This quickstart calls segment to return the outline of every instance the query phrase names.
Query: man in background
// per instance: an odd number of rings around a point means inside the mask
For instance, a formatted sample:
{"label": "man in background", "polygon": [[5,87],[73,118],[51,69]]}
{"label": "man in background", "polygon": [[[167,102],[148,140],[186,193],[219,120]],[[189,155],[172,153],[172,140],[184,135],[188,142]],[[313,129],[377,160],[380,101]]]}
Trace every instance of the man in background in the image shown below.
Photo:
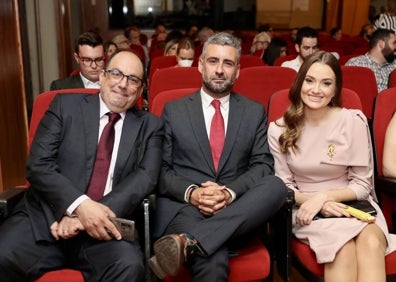
{"label": "man in background", "polygon": [[298,72],[302,64],[307,57],[312,54],[318,51],[319,49],[318,34],[316,30],[310,27],[306,26],[301,28],[298,30],[295,44],[295,48],[297,55],[295,59],[288,61],[283,62],[281,65],[283,67],[288,67],[293,69]]}
{"label": "man in background", "polygon": [[74,74],[66,78],[53,81],[50,86],[50,90],[66,89],[73,88],[100,88],[99,76],[103,69],[104,63],[104,51],[103,40],[98,33],[90,31],[82,34],[78,37],[75,43],[74,58],[79,66],[79,70]]}

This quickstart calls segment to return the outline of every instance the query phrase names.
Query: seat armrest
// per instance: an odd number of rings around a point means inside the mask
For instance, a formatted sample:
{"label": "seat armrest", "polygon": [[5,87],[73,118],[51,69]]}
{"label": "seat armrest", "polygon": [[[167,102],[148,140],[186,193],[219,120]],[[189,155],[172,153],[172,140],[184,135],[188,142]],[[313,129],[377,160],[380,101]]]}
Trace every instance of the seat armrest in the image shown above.
{"label": "seat armrest", "polygon": [[377,194],[383,193],[391,196],[396,197],[396,178],[392,178],[379,176],[376,176],[375,179],[375,187]]}
{"label": "seat armrest", "polygon": [[292,210],[295,203],[295,198],[294,191],[291,189],[288,188],[286,200],[284,205],[281,209],[274,217],[271,221],[273,232],[272,236],[274,244],[274,258],[276,262],[278,274],[282,277],[284,281],[290,281],[291,277],[292,265],[292,251],[291,247],[292,237]]}
{"label": "seat armrest", "polygon": [[13,208],[19,201],[22,197],[24,193],[27,190],[24,188],[12,188],[5,191],[0,194],[0,221],[4,220],[5,218],[9,216]]}

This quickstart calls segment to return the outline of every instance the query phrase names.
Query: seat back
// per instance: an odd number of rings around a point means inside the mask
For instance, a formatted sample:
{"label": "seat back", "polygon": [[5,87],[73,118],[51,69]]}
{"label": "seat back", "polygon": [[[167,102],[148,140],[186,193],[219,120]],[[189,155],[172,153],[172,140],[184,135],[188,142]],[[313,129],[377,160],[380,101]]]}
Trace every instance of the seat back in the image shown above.
{"label": "seat back", "polygon": [[32,113],[30,122],[28,142],[30,148],[30,146],[35,134],[37,128],[42,118],[49,107],[50,103],[57,94],[68,93],[78,93],[95,94],[99,93],[99,89],[81,88],[74,88],[72,89],[65,89],[49,91],[44,92],[38,95],[33,104]]}
{"label": "seat back", "polygon": [[241,69],[239,77],[235,83],[233,90],[234,91],[262,104],[267,111],[268,109],[268,103],[272,94],[282,89],[289,88],[294,80],[297,73],[293,69],[276,66],[260,66],[258,67],[252,67]]}
{"label": "seat back", "polygon": [[159,92],[167,90],[185,88],[194,88],[199,89],[202,84],[202,77],[197,67],[170,67],[157,70],[154,74],[152,80],[149,85],[148,102],[149,109],[152,103],[154,98]]}
{"label": "seat back", "polygon": [[[277,92],[272,95],[269,103],[268,116],[268,122],[274,121],[283,116],[284,113],[287,109],[290,104],[289,95],[289,89],[284,89]],[[342,106],[346,108],[353,109],[357,109],[362,110],[362,104],[359,97],[355,91],[346,88],[342,88]]]}
{"label": "seat back", "polygon": [[181,88],[179,89],[175,89],[163,91],[159,93],[154,97],[153,102],[150,108],[149,109],[150,112],[159,117],[161,116],[164,108],[165,104],[171,101],[184,97],[197,91],[197,88]]}
{"label": "seat back", "polygon": [[362,103],[363,108],[363,112],[368,119],[372,118],[373,107],[375,98],[378,93],[376,80],[373,72],[370,68],[355,66],[341,66],[342,70],[343,83],[343,87],[348,88],[355,91],[359,96]]}
{"label": "seat back", "polygon": [[177,64],[176,56],[165,56],[161,55],[161,56],[154,57],[150,62],[149,72],[148,76],[149,82],[150,84],[154,73],[154,72],[158,70],[159,69],[176,66],[175,65]]}
{"label": "seat back", "polygon": [[242,68],[258,66],[264,66],[264,62],[263,61],[260,57],[256,56],[248,55],[241,55],[240,60],[240,66],[241,70]]}
{"label": "seat back", "polygon": [[392,71],[389,78],[388,87],[391,88],[396,87],[396,69]]}
{"label": "seat back", "polygon": [[385,135],[387,127],[393,115],[396,110],[396,88],[389,88],[380,92],[377,96],[375,100],[374,106],[373,123],[373,130],[374,146],[376,155],[376,159],[377,175],[383,176],[382,166],[382,162],[384,145]]}
{"label": "seat back", "polygon": [[280,57],[277,58],[274,63],[274,66],[281,66],[281,65],[283,62],[295,59],[297,55],[295,54],[290,54],[292,55],[288,55]]}

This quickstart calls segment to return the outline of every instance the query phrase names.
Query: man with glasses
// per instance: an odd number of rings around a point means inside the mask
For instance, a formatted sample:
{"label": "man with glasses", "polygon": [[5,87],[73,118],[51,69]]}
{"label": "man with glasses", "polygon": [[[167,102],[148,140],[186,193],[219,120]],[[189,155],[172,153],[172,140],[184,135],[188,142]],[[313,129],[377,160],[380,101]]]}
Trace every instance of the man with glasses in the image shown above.
{"label": "man with glasses", "polygon": [[63,79],[54,80],[51,84],[50,90],[66,89],[73,88],[100,88],[99,75],[103,69],[104,63],[104,51],[103,40],[99,34],[95,32],[86,32],[81,34],[76,41],[75,46],[74,58],[79,66],[79,73],[75,74]]}
{"label": "man with glasses", "polygon": [[288,67],[294,69],[297,73],[301,66],[307,57],[312,54],[319,50],[318,33],[316,30],[310,27],[306,26],[299,29],[297,33],[295,45],[295,49],[298,54],[295,59],[283,62],[281,65],[283,67]]}
{"label": "man with glasses", "polygon": [[[160,119],[147,112],[138,109],[134,106],[144,90],[144,70],[141,60],[131,51],[120,51],[111,57],[99,75],[101,86],[99,95],[75,94],[62,94],[55,97],[39,125],[32,144],[27,165],[27,177],[31,185],[12,215],[0,225],[0,278],[2,282],[15,281],[34,281],[47,271],[67,267],[82,271],[85,281],[143,281],[144,267],[143,255],[137,239],[132,242],[124,240],[109,217],[118,217],[131,219],[135,210],[146,196],[154,190],[160,170],[162,154],[163,124]],[[112,135],[112,148],[107,155],[100,150],[104,136]],[[106,155],[107,161],[106,172],[98,175],[97,165]],[[113,124],[114,134],[105,134],[109,126]],[[102,189],[92,190],[93,183]]]}

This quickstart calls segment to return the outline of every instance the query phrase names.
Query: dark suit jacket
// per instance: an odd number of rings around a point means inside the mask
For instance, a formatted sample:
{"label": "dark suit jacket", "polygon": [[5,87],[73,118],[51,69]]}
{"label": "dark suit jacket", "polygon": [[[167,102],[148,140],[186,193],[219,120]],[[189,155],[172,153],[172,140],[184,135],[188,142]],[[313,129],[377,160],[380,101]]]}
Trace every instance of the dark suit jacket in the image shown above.
{"label": "dark suit jacket", "polygon": [[[71,203],[86,192],[92,172],[95,159],[99,128],[99,96],[82,94],[63,94],[55,97],[37,129],[31,148],[27,164],[27,176],[31,186],[26,194],[25,203],[37,239],[52,240],[49,230],[49,225],[55,220],[59,221]],[[151,114],[134,108],[127,111],[123,125],[118,154],[114,171],[112,191],[99,201],[109,207],[119,217],[129,218],[145,196],[151,193],[156,186],[161,164],[163,132],[163,125],[161,120]]]}
{"label": "dark suit jacket", "polygon": [[218,173],[214,168],[208,137],[205,125],[200,94],[198,92],[194,94],[167,104],[164,110],[163,117],[165,124],[165,135],[163,151],[163,164],[159,184],[159,192],[161,196],[157,202],[157,218],[155,236],[160,236],[168,224],[182,207],[186,205],[184,201],[184,194],[187,187],[192,184],[200,185],[204,181],[211,180],[224,185],[236,192],[237,198],[243,194],[257,183],[266,175],[274,175],[274,162],[268,147],[267,136],[267,120],[263,106],[243,96],[232,93],[230,97],[230,104],[226,140],[219,164]]}
{"label": "dark suit jacket", "polygon": [[84,84],[81,78],[80,74],[76,74],[78,75],[73,75],[63,79],[54,80],[51,84],[50,86],[50,90],[68,89],[75,88],[84,88]]}

